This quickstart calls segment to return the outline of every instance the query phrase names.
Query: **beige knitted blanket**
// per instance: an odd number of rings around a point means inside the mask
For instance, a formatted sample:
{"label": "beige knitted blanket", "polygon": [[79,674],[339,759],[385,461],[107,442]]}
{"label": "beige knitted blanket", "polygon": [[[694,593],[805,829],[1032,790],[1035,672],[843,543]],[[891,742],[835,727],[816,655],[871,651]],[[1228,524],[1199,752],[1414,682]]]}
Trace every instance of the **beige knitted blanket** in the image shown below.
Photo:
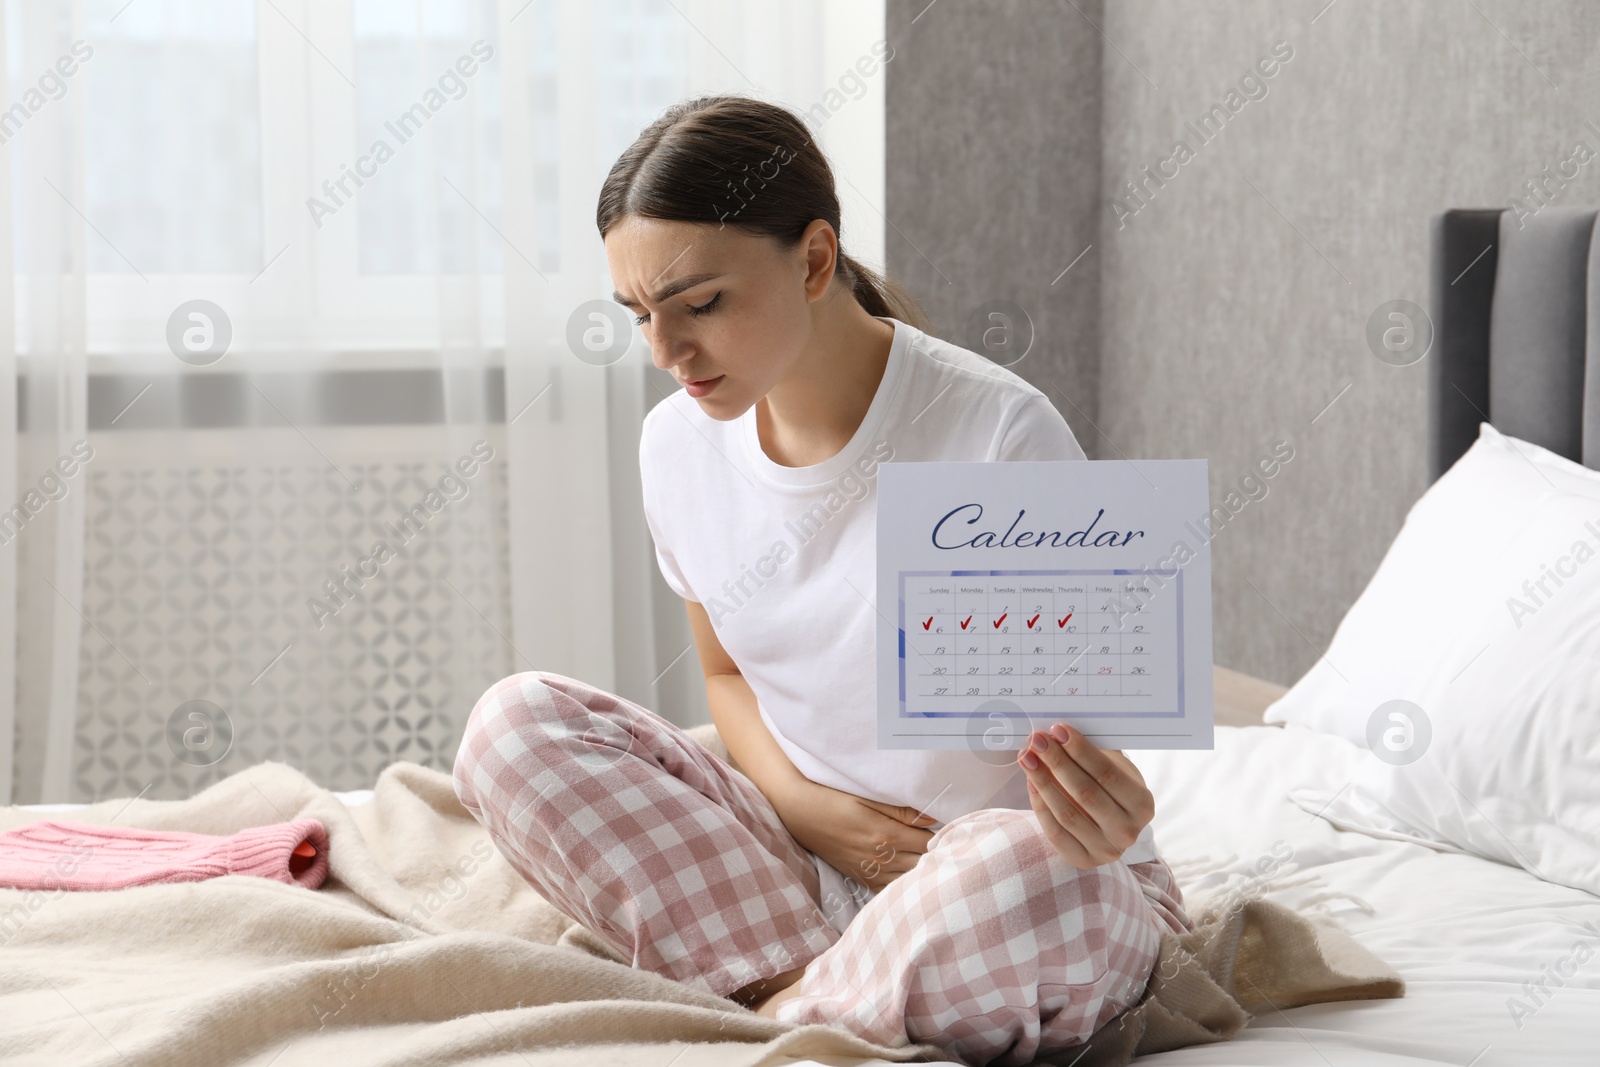
{"label": "beige knitted blanket", "polygon": [[[352,808],[283,763],[265,762],[236,773],[184,801],[110,800],[72,811],[75,821],[220,834],[304,816],[319,818],[329,831],[330,877],[315,891],[244,875],[101,892],[46,892],[0,889],[0,1061],[10,1064],[326,1067],[330,1064],[619,1065],[760,1065],[804,1058],[944,1059],[933,1046],[879,1047],[836,1028],[782,1024],[614,959],[598,939],[560,914],[518,876],[455,797],[448,774],[401,761],[381,772],[372,802]],[[1401,994],[1400,979],[1344,935],[1270,903],[1255,901],[1182,939],[1169,938],[1145,1000],[1098,1033],[1080,1065],[1122,1063],[1133,1053],[1228,1038],[1243,1025],[1252,1006]],[[0,831],[51,816],[8,806],[0,809]]]}

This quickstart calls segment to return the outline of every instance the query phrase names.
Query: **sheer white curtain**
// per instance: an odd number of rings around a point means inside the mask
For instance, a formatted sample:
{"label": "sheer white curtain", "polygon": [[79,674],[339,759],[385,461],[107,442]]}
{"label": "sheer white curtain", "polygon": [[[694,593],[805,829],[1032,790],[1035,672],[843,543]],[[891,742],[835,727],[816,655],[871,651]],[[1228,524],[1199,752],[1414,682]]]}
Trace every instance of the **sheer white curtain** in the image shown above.
{"label": "sheer white curtain", "polygon": [[15,803],[182,796],[264,758],[293,764],[332,789],[362,788],[397,758],[448,769],[471,702],[499,676],[533,667],[571,674],[689,722],[702,716],[703,692],[681,604],[657,576],[639,505],[637,442],[642,415],[673,387],[634,330],[624,358],[604,363],[568,343],[575,313],[612,289],[594,224],[595,193],[611,161],[671,101],[708,92],[743,92],[807,111],[840,176],[846,248],[880,264],[883,244],[881,3],[497,0],[0,0],[4,98],[0,103],[0,192],[11,237],[0,248],[0,606],[0,795]]}
{"label": "sheer white curtain", "polygon": [[[33,770],[52,740],[58,752],[74,716],[80,646],[85,504],[79,456],[90,453],[87,441],[85,351],[85,225],[69,205],[83,200],[84,174],[81,164],[82,93],[58,95],[55,85],[66,86],[54,64],[69,51],[80,13],[39,11],[27,19],[14,19],[8,3],[3,25],[7,91],[0,129],[8,165],[0,169],[0,197],[6,203],[9,239],[0,243],[0,299],[0,453],[0,501],[10,509],[0,516],[0,679],[0,745],[6,750],[1,770],[9,790],[13,765],[31,785],[39,780]],[[12,707],[33,709],[26,721],[12,721]],[[13,73],[26,68],[37,72],[29,78]]]}

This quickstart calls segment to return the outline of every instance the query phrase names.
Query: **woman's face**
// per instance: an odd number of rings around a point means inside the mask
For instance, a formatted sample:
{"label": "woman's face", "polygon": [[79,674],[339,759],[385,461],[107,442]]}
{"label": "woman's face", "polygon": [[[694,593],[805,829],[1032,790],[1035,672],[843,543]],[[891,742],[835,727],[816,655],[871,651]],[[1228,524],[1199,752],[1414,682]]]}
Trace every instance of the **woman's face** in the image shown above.
{"label": "woman's face", "polygon": [[777,241],[712,224],[627,217],[612,227],[603,241],[617,301],[632,310],[651,348],[654,363],[683,382],[717,379],[703,396],[690,391],[707,415],[725,422],[743,414],[787,374],[806,346],[812,329],[810,302],[824,292],[833,275],[831,254],[826,254],[832,230],[818,219],[795,249],[784,252]]}

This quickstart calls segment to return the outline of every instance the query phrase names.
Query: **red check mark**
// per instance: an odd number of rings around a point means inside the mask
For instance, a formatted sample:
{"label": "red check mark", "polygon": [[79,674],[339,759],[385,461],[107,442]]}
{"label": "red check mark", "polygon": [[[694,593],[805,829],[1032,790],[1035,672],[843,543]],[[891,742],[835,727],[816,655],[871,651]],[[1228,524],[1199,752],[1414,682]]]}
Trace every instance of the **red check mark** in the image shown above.
{"label": "red check mark", "polygon": [[1064,626],[1067,621],[1072,617],[1072,613],[1069,613],[1067,616],[1059,620],[1058,621],[1058,627]]}
{"label": "red check mark", "polygon": [[997,628],[1000,626],[1008,615],[1008,612],[1002,614],[999,618],[994,621],[993,625]]}
{"label": "red check mark", "polygon": [[964,631],[967,627],[971,620],[972,616],[969,615],[967,619],[960,624]]}
{"label": "red check mark", "polygon": [[1034,627],[1036,623],[1040,616],[1038,613],[1033,618],[1028,621],[1027,625],[1030,629]]}
{"label": "red check mark", "polygon": [[929,629],[934,618],[930,616],[924,624],[925,631]]}

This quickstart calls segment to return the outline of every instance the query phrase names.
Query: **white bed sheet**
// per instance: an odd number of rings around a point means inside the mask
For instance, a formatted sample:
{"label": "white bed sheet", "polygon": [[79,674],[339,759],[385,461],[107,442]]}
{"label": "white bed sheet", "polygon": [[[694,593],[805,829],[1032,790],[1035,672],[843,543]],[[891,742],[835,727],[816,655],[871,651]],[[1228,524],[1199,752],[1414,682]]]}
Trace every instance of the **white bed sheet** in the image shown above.
{"label": "white bed sheet", "polygon": [[[1365,751],[1339,738],[1296,727],[1217,727],[1215,751],[1155,751],[1131,753],[1157,797],[1156,843],[1192,901],[1230,881],[1239,886],[1263,863],[1278,870],[1253,884],[1262,897],[1293,907],[1327,911],[1358,941],[1400,973],[1408,985],[1404,998],[1324,1004],[1261,1013],[1233,1040],[1141,1058],[1140,1065],[1257,1065],[1322,1067],[1446,1064],[1480,1067],[1596,1064],[1600,1055],[1600,896],[1542,881],[1522,870],[1481,859],[1337,829],[1288,800],[1287,791],[1303,784],[1337,792]],[[1593,955],[1540,1002],[1523,985],[1543,978],[1582,941],[1593,947]],[[1232,856],[1221,875],[1184,875]],[[1535,1010],[1518,1021],[1511,1013],[1513,997]]]}
{"label": "white bed sheet", "polygon": [[[1335,792],[1347,782],[1362,750],[1341,739],[1293,726],[1217,727],[1214,751],[1141,751],[1132,754],[1157,799],[1156,841],[1192,903],[1232,885],[1294,908],[1324,911],[1406,979],[1405,998],[1321,1004],[1261,1013],[1232,1040],[1140,1058],[1148,1067],[1364,1067],[1594,1065],[1600,1055],[1600,896],[1542,881],[1520,869],[1414,844],[1339,830],[1288,799],[1288,790],[1305,785]],[[1571,976],[1547,982],[1552,995],[1537,999],[1524,984],[1547,979],[1581,941],[1594,948]],[[371,798],[371,789],[338,794],[347,805]],[[1518,1021],[1510,1008],[1518,1000],[1531,1012]],[[860,1060],[836,1067],[871,1067],[886,1061]],[[78,805],[37,805],[32,810],[68,810]]]}

